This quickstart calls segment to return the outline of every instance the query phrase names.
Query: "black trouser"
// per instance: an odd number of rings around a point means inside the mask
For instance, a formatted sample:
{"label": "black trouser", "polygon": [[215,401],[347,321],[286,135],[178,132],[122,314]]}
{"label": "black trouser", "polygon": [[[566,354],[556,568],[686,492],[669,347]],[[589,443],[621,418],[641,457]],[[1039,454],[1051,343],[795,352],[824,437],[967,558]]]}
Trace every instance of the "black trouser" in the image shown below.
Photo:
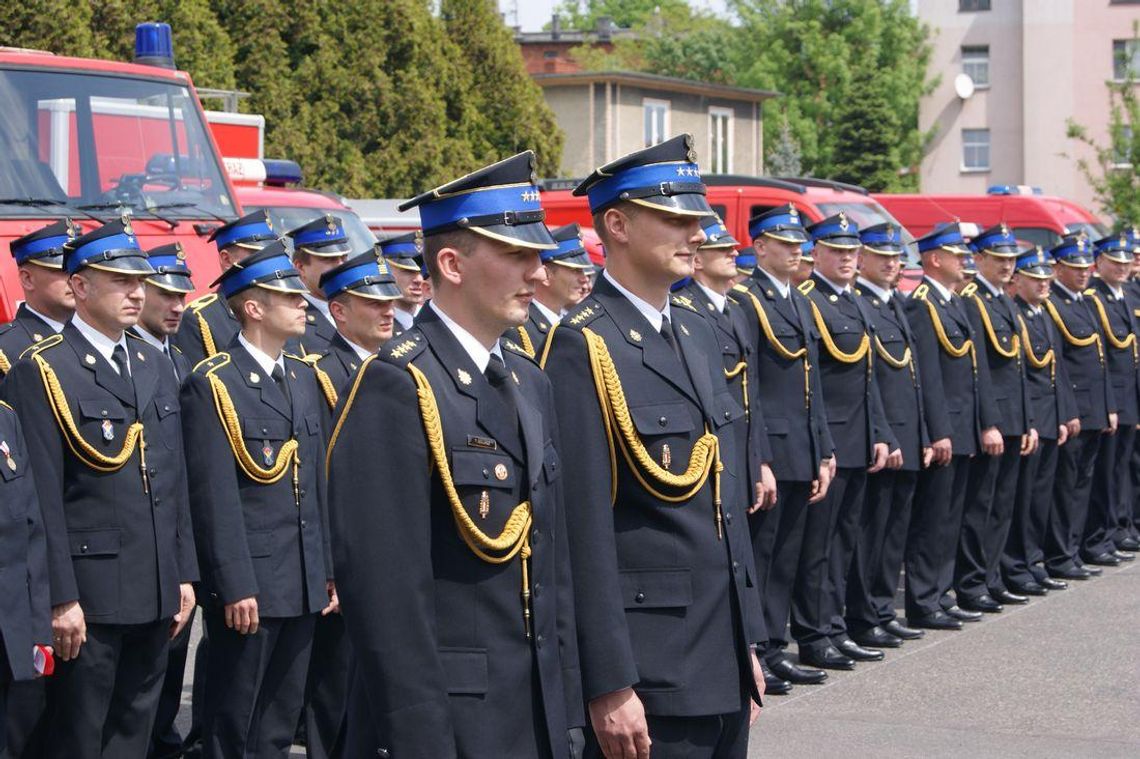
{"label": "black trouser", "polygon": [[955,589],[959,600],[982,595],[1003,588],[999,570],[1000,560],[1009,530],[1013,512],[1020,464],[1020,436],[1003,436],[1004,449],[1000,456],[978,454],[971,461],[955,570]]}
{"label": "black trouser", "polygon": [[43,754],[43,717],[46,707],[46,680],[42,678],[30,681],[11,682],[9,687],[6,710],[2,713],[6,726],[9,759],[40,759]]}
{"label": "black trouser", "polygon": [[825,498],[807,508],[800,558],[792,596],[791,632],[801,652],[807,649],[822,649],[830,645],[831,611],[829,592],[830,556],[837,515],[849,469],[838,469]]}
{"label": "black trouser", "polygon": [[1084,560],[1116,549],[1111,537],[1115,527],[1116,502],[1120,491],[1117,467],[1119,462],[1117,454],[1118,446],[1118,435],[1101,434],[1097,442],[1097,450],[1089,498],[1088,508],[1081,537],[1080,554]]}
{"label": "black trouser", "polygon": [[349,644],[343,620],[339,614],[317,617],[305,690],[305,702],[302,716],[306,732],[306,752],[309,759],[336,759],[344,754],[344,729],[348,688]]}
{"label": "black trouser", "polygon": [[1119,489],[1117,496],[1113,502],[1114,511],[1111,519],[1109,536],[1114,547],[1121,541],[1133,534],[1132,516],[1135,493],[1132,478],[1133,454],[1137,437],[1137,429],[1132,425],[1118,427],[1116,446],[1116,479]]}
{"label": "black trouser", "polygon": [[[863,516],[868,474],[865,468],[848,468],[836,471],[844,475],[836,477],[843,483],[842,493],[833,516],[833,525],[828,564],[827,609],[829,620],[828,634],[833,643],[849,637],[845,620],[845,603],[848,592],[848,578],[851,573],[861,577],[865,570],[866,559],[863,543]],[[855,592],[861,595],[863,590],[862,583],[858,583]]]}
{"label": "black trouser", "polygon": [[949,464],[927,468],[919,474],[905,550],[906,581],[905,596],[906,613],[908,617],[924,616],[941,610],[940,599],[952,586],[970,459],[967,455],[953,455]]}
{"label": "black trouser", "polygon": [[763,656],[772,663],[783,657],[787,642],[787,629],[791,608],[793,591],[800,566],[807,512],[820,504],[808,505],[811,487],[808,482],[786,482],[778,481],[777,505],[771,511],[752,514],[749,518],[757,569],[763,579],[759,587],[769,639]]}
{"label": "black trouser", "polygon": [[[729,714],[689,717],[646,715],[649,735],[652,742],[651,754],[654,759],[747,759],[750,707],[746,706],[742,711]],[[592,731],[587,731],[588,735],[585,756],[594,759],[601,759],[602,755]]]}
{"label": "black trouser", "polygon": [[285,618],[261,618],[258,632],[245,636],[225,626],[223,607],[211,606],[203,613],[210,637],[210,650],[203,716],[203,756],[207,759],[269,759],[288,756],[301,710],[313,636],[316,614]]}
{"label": "black trouser", "polygon": [[918,471],[898,470],[884,470],[868,476],[865,504],[863,515],[861,550],[863,558],[861,566],[853,565],[848,577],[846,601],[846,623],[849,631],[860,632],[896,619],[895,597],[903,561],[912,504],[918,476]]}
{"label": "black trouser", "polygon": [[168,663],[160,693],[148,756],[154,759],[180,756],[183,748],[183,740],[176,728],[175,721],[181,705],[184,675],[192,627],[197,606],[191,612],[190,619],[176,638],[171,641],[168,652]]}
{"label": "black trouser", "polygon": [[1001,560],[1001,570],[1004,582],[1022,585],[1040,581],[1046,574],[1041,564],[1044,560],[1043,540],[1048,522],[1053,499],[1052,493],[1058,453],[1057,440],[1042,440],[1034,453],[1021,459],[1011,525]]}
{"label": "black trouser", "polygon": [[87,638],[77,657],[69,661],[56,660],[55,672],[48,680],[44,757],[51,759],[99,759],[115,757],[142,757],[146,755],[166,667],[171,619],[144,624],[114,625],[87,622]]}
{"label": "black trouser", "polygon": [[1047,569],[1061,571],[1075,568],[1079,559],[1079,550],[1088,508],[1091,485],[1101,434],[1100,430],[1083,431],[1059,448],[1053,491],[1053,504],[1045,540],[1045,564]]}

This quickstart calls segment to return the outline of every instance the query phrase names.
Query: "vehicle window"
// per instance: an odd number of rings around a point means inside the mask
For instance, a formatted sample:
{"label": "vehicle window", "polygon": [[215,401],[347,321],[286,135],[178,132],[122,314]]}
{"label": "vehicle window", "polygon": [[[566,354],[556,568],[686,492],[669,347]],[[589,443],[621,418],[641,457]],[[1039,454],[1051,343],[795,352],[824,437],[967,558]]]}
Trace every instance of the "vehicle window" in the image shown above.
{"label": "vehicle window", "polygon": [[1104,225],[1094,222],[1073,222],[1066,225],[1066,229],[1067,233],[1074,233],[1085,232],[1091,241],[1098,240],[1108,235],[1109,231]]}
{"label": "vehicle window", "polygon": [[727,206],[722,204],[714,204],[710,206],[716,214],[723,220],[726,218],[727,212]]}
{"label": "vehicle window", "polygon": [[307,207],[292,207],[284,206],[262,207],[248,205],[243,209],[248,213],[264,209],[269,214],[273,228],[283,235],[289,231],[318,218],[328,213],[340,219],[352,246],[352,255],[363,253],[375,246],[376,238],[356,213],[350,210],[322,209]]}
{"label": "vehicle window", "polygon": [[148,208],[164,216],[199,218],[234,217],[234,205],[196,103],[188,87],[164,81],[72,72],[0,70],[0,194],[0,215],[26,215],[29,207],[36,208],[36,215],[83,215],[74,209],[87,205],[90,210],[126,208],[144,216]]}
{"label": "vehicle window", "polygon": [[1031,246],[1042,246],[1046,251],[1061,241],[1061,236],[1052,230],[1047,228],[1037,227],[1012,227],[1011,230],[1016,238],[1021,241],[1027,243]]}

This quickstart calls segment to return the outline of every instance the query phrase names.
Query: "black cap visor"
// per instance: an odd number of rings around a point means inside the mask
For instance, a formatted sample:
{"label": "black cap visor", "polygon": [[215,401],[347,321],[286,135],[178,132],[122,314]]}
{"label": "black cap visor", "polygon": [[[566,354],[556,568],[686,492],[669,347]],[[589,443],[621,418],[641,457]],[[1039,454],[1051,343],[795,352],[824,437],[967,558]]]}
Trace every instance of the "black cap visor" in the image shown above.
{"label": "black cap visor", "polygon": [[706,195],[699,193],[681,193],[670,195],[652,195],[626,199],[630,202],[659,211],[676,215],[701,217],[715,213],[707,201]]}
{"label": "black cap visor", "polygon": [[349,287],[338,294],[348,294],[372,300],[390,301],[402,298],[402,290],[391,280],[380,281],[362,282]]}
{"label": "black cap visor", "polygon": [[289,274],[284,276],[268,278],[251,283],[251,285],[264,289],[276,292],[301,294],[309,292],[307,288],[297,274]]}
{"label": "black cap visor", "polygon": [[312,255],[320,257],[340,257],[352,253],[352,246],[348,240],[340,240],[320,245],[294,245],[294,249]]}
{"label": "black cap visor", "polygon": [[156,273],[145,253],[137,249],[117,249],[105,251],[98,256],[89,259],[82,264],[78,271],[88,268],[117,273],[122,273],[146,276]]}
{"label": "black cap visor", "polygon": [[546,263],[556,264],[562,266],[570,268],[592,270],[594,265],[585,251],[580,251],[563,257],[548,260]]}
{"label": "black cap visor", "polygon": [[501,224],[486,226],[470,226],[465,228],[470,231],[511,246],[537,250],[550,250],[558,247],[546,225],[541,222],[511,225]]}
{"label": "black cap visor", "polygon": [[45,255],[27,258],[20,264],[34,264],[45,268],[54,269],[63,269],[63,257],[62,252],[54,255]]}
{"label": "black cap visor", "polygon": [[147,278],[146,282],[164,290],[177,293],[189,293],[194,290],[194,286],[191,280],[187,275],[178,273],[158,273]]}
{"label": "black cap visor", "polygon": [[862,247],[862,243],[859,237],[852,235],[841,235],[836,237],[822,238],[815,240],[816,247],[823,246],[841,250],[852,250]]}
{"label": "black cap visor", "polygon": [[1052,266],[1041,264],[1033,266],[1017,269],[1015,273],[1025,276],[1037,279],[1048,279],[1053,277],[1054,271]]}
{"label": "black cap visor", "polygon": [[805,230],[801,228],[773,228],[762,232],[760,236],[765,236],[782,242],[793,243],[800,243],[807,242],[809,238]]}

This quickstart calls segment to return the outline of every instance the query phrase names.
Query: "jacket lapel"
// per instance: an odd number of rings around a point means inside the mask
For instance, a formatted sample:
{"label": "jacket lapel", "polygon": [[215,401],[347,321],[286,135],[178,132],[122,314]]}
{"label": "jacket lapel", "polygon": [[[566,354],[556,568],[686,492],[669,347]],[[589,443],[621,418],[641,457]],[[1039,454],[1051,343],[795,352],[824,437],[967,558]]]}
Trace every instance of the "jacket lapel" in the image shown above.
{"label": "jacket lapel", "polygon": [[65,326],[62,334],[77,355],[78,363],[94,374],[96,384],[111,393],[123,403],[133,408],[137,408],[135,395],[130,384],[122,378],[110,362],[99,353],[70,321]]}
{"label": "jacket lapel", "polygon": [[287,401],[271,376],[266,374],[262,368],[247,350],[235,339],[228,348],[231,359],[239,371],[243,382],[251,389],[257,392],[262,403],[277,412],[283,417],[292,421],[292,413]]}

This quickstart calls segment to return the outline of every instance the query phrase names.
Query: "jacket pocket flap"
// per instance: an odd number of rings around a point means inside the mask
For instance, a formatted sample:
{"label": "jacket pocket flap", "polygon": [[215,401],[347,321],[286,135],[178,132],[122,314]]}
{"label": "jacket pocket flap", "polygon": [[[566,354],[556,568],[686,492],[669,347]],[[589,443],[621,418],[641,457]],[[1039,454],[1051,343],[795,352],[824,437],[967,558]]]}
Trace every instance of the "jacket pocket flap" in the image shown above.
{"label": "jacket pocket flap", "polygon": [[451,463],[453,481],[457,485],[473,485],[482,487],[511,488],[515,486],[517,477],[516,466],[509,456],[489,451],[478,451],[458,448],[452,450]]}
{"label": "jacket pocket flap", "polygon": [[631,405],[629,409],[633,422],[639,433],[643,435],[664,435],[688,432],[694,429],[694,423],[686,403],[660,403],[638,406]]}
{"label": "jacket pocket flap", "polygon": [[716,410],[713,417],[714,424],[719,428],[744,416],[744,411],[740,404],[736,402],[732,396],[726,393],[722,393],[717,396],[716,401]]}
{"label": "jacket pocket flap", "polygon": [[765,415],[764,421],[767,433],[771,435],[786,435],[789,431],[789,420],[785,418]]}
{"label": "jacket pocket flap", "polygon": [[628,609],[647,608],[671,608],[686,607],[692,604],[691,573],[689,569],[641,569],[639,570],[621,570],[620,575],[621,589],[624,607]]}
{"label": "jacket pocket flap", "polygon": [[321,427],[320,416],[317,414],[306,415],[305,420],[307,431],[310,435],[318,435],[321,431]]}
{"label": "jacket pocket flap", "polygon": [[247,545],[251,558],[261,558],[270,556],[272,552],[272,530],[263,530],[261,531],[248,531],[246,537]]}
{"label": "jacket pocket flap", "polygon": [[278,418],[247,418],[242,420],[243,437],[249,440],[288,440],[291,436],[291,422]]}
{"label": "jacket pocket flap", "polygon": [[447,694],[483,695],[488,691],[488,671],[487,654],[485,649],[453,648],[442,648],[438,651],[442,668],[445,674]]}
{"label": "jacket pocket flap", "polygon": [[544,459],[543,466],[546,479],[548,483],[553,482],[561,473],[561,463],[556,450],[553,444],[547,443],[544,450]]}
{"label": "jacket pocket flap", "polygon": [[97,420],[106,419],[114,421],[121,421],[126,417],[123,408],[116,403],[105,400],[89,400],[79,399],[78,404],[81,417],[88,420]]}
{"label": "jacket pocket flap", "polygon": [[71,555],[76,557],[95,556],[114,556],[119,554],[121,537],[119,528],[70,532],[68,535]]}
{"label": "jacket pocket flap", "polygon": [[157,415],[160,419],[179,412],[180,409],[178,400],[176,396],[156,396],[154,403]]}

